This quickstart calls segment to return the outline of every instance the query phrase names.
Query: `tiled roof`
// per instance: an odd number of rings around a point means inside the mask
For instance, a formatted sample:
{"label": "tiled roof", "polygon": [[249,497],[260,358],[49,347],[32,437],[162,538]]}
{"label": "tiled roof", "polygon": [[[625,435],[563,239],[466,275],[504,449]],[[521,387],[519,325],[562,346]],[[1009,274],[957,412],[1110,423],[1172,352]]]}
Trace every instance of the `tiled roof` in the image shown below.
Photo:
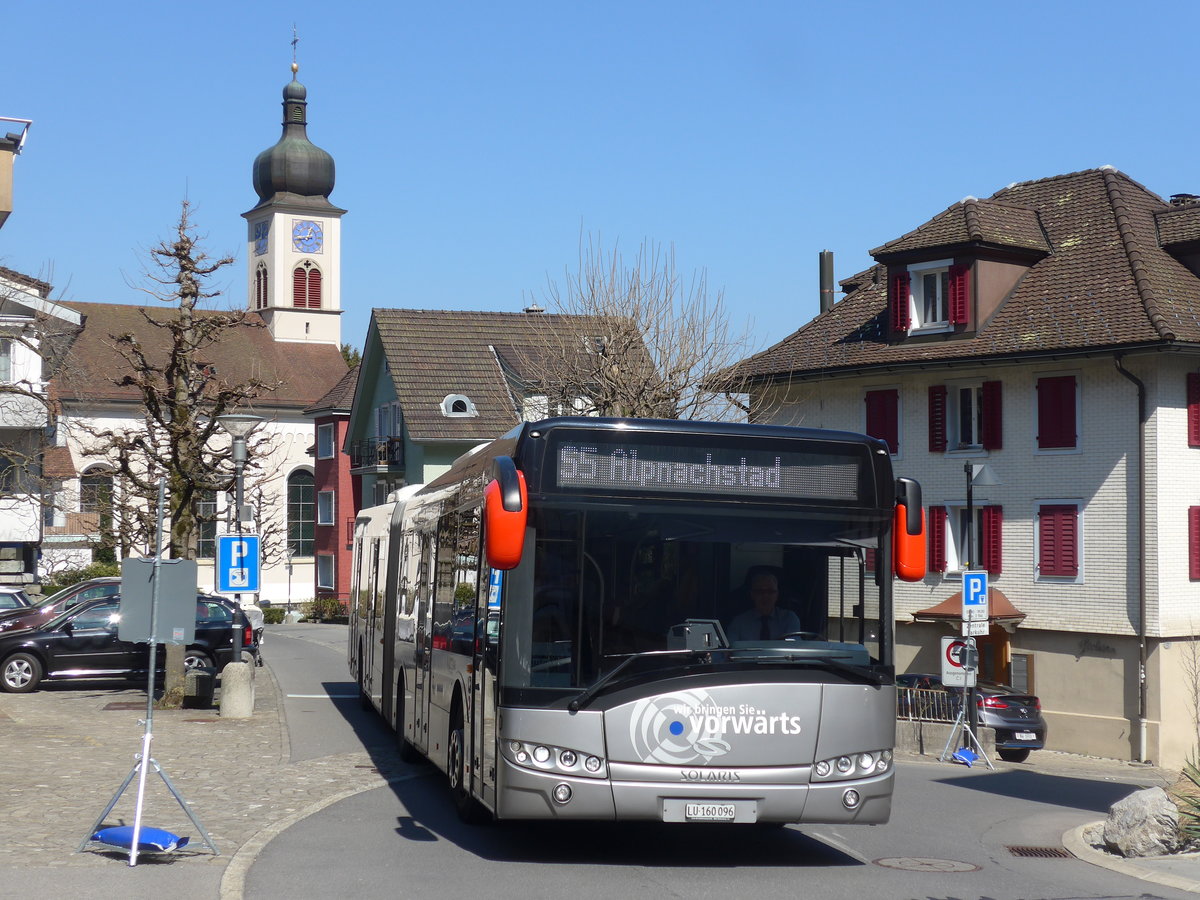
{"label": "tiled roof", "polygon": [[356,365],[349,369],[336,385],[321,398],[305,410],[306,414],[318,411],[332,410],[347,411],[351,410],[360,370],[360,366]]}
{"label": "tiled roof", "polygon": [[913,250],[970,245],[1049,252],[1050,248],[1035,209],[969,197],[955,204],[917,229],[872,251],[872,256],[881,260]]}
{"label": "tiled roof", "polygon": [[[399,309],[374,309],[373,314],[408,433],[414,442],[492,440],[520,421],[502,366],[527,383],[537,383],[538,357],[559,347],[582,347],[582,336],[596,330],[585,323],[595,321],[590,317],[541,313],[517,313]],[[441,403],[448,394],[462,394],[471,400],[480,415],[471,417],[448,417],[442,414]]]}
{"label": "tiled roof", "polygon": [[[750,379],[789,374],[806,377],[843,370],[956,361],[971,358],[1007,358],[1181,342],[1200,342],[1200,279],[1160,246],[1155,219],[1169,208],[1165,201],[1125,175],[1108,167],[1011,185],[979,207],[1034,210],[1051,252],[1033,264],[992,316],[971,333],[894,340],[888,333],[886,267],[881,264],[842,282],[849,291],[844,299],[774,346],[740,363],[737,370]],[[931,224],[879,249],[889,253],[914,235],[940,233]],[[957,224],[945,233],[955,239],[961,234]],[[927,240],[927,252],[939,245]]]}
{"label": "tiled roof", "polygon": [[66,446],[50,446],[45,451],[42,458],[42,473],[45,478],[51,480],[66,480],[76,477],[78,473],[70,448]]}
{"label": "tiled roof", "polygon": [[[281,382],[276,391],[264,393],[255,407],[303,410],[328,392],[346,373],[346,365],[339,348],[331,344],[276,342],[257,314],[249,313],[244,325],[224,331],[221,341],[198,353],[197,362],[213,366],[217,378],[231,386],[257,379],[270,383]],[[141,393],[136,387],[118,385],[125,363],[113,347],[113,335],[133,333],[151,358],[165,359],[170,333],[147,322],[144,313],[162,322],[176,313],[171,306],[154,307],[101,303],[66,302],[62,304],[84,315],[83,326],[55,380],[55,395],[65,402],[141,402]],[[197,311],[199,316],[212,315],[218,311]]]}

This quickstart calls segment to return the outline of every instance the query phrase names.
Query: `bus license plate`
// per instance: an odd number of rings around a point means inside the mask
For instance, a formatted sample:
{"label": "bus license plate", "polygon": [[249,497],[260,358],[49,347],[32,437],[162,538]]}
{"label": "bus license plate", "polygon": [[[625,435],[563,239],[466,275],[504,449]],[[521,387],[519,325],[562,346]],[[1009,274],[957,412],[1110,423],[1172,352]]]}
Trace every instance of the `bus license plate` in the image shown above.
{"label": "bus license plate", "polygon": [[1031,741],[1036,739],[1036,734],[1031,732],[1017,732],[1015,736],[1017,740],[1027,740]]}
{"label": "bus license plate", "polygon": [[707,803],[687,803],[685,807],[685,816],[688,820],[707,821],[731,821],[735,819],[736,813],[735,805],[728,803],[721,804]]}

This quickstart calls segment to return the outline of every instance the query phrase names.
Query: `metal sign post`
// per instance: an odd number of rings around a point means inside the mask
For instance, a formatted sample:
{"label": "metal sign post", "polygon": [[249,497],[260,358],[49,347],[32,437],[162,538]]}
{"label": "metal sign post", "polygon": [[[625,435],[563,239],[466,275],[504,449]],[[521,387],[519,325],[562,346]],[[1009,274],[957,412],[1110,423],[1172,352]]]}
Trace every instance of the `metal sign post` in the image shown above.
{"label": "metal sign post", "polygon": [[942,637],[942,684],[949,687],[961,687],[962,699],[958,713],[939,760],[943,762],[953,755],[950,748],[959,747],[977,753],[985,762],[989,769],[995,769],[978,739],[967,715],[969,699],[976,681],[978,654],[973,636],[964,638]]}

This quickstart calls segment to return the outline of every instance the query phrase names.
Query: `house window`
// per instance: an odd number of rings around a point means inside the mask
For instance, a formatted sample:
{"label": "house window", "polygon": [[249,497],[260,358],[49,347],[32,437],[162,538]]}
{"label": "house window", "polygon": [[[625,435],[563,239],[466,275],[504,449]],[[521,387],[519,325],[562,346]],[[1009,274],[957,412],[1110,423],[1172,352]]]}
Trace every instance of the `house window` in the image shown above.
{"label": "house window", "polygon": [[1010,670],[1008,682],[1015,692],[1030,694],[1036,693],[1034,689],[1034,664],[1033,653],[1013,653],[1010,662]]}
{"label": "house window", "polygon": [[891,455],[899,454],[899,430],[898,389],[868,391],[865,398],[866,408],[866,433],[887,442]]}
{"label": "house window", "polygon": [[473,402],[463,394],[449,394],[441,401],[441,412],[448,417],[469,417],[478,416],[478,412]]}
{"label": "house window", "polygon": [[195,503],[197,543],[197,559],[215,559],[215,542],[217,526],[217,497],[215,491],[207,490],[199,492],[199,498]]}
{"label": "house window", "polygon": [[80,511],[84,513],[98,513],[107,515],[112,510],[113,486],[113,477],[111,471],[106,468],[91,468],[82,475],[80,487]]}
{"label": "house window", "polygon": [[955,265],[952,260],[938,260],[914,264],[893,274],[889,283],[889,306],[893,333],[937,332],[951,330],[954,325],[968,323],[970,308],[970,266],[963,264]]}
{"label": "house window", "polygon": [[1078,502],[1065,502],[1041,503],[1038,508],[1036,530],[1036,548],[1037,572],[1038,578],[1078,579],[1080,574],[1080,510]]}
{"label": "house window", "polygon": [[929,536],[928,563],[931,571],[946,572],[958,572],[966,569],[969,535],[972,569],[985,569],[994,576],[1002,573],[1002,507],[997,505],[977,506],[972,509],[972,522],[968,521],[966,505],[947,507],[931,507],[929,513]]}
{"label": "house window", "polygon": [[288,477],[288,545],[290,554],[294,557],[309,557],[313,556],[314,518],[314,479],[312,474],[306,471],[300,470]]}
{"label": "house window", "polygon": [[1052,450],[1073,449],[1078,446],[1077,426],[1078,410],[1078,392],[1075,375],[1041,377],[1037,381],[1037,446],[1039,450]]}
{"label": "house window", "polygon": [[310,260],[306,260],[293,270],[293,306],[297,308],[304,308],[317,309],[321,308],[322,278],[320,269]]}
{"label": "house window", "polygon": [[9,339],[0,339],[0,382],[12,382],[12,341]]}
{"label": "house window", "polygon": [[993,450],[1002,448],[1001,404],[1001,382],[988,382],[952,385],[934,385],[929,388],[929,448],[931,452],[943,452],[957,450]]}
{"label": "house window", "polygon": [[334,524],[335,500],[335,491],[322,491],[317,493],[317,517],[316,524],[325,526]]}
{"label": "house window", "polygon": [[321,554],[316,557],[317,564],[316,569],[317,588],[331,590],[335,588],[335,558],[333,555]]}
{"label": "house window", "polygon": [[324,424],[317,427],[317,457],[320,459],[329,459],[335,456],[335,424]]}
{"label": "house window", "polygon": [[48,491],[43,494],[43,526],[49,528],[63,527],[66,523],[65,513],[60,507],[58,494],[53,491]]}

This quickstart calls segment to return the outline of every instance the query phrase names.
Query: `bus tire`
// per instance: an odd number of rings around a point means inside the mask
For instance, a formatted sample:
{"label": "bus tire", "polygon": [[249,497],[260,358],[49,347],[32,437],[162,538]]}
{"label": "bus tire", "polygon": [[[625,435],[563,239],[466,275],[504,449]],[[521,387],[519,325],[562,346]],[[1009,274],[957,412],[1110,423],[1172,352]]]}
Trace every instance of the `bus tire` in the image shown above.
{"label": "bus tire", "polygon": [[465,735],[461,714],[453,720],[449,736],[447,768],[451,794],[458,816],[464,823],[473,825],[482,824],[489,820],[484,809],[470,794],[465,778]]}
{"label": "bus tire", "polygon": [[397,694],[396,729],[398,754],[401,760],[406,763],[416,763],[422,761],[423,756],[416,746],[407,739],[404,732],[406,711],[404,687],[404,679],[402,675],[397,681]]}

